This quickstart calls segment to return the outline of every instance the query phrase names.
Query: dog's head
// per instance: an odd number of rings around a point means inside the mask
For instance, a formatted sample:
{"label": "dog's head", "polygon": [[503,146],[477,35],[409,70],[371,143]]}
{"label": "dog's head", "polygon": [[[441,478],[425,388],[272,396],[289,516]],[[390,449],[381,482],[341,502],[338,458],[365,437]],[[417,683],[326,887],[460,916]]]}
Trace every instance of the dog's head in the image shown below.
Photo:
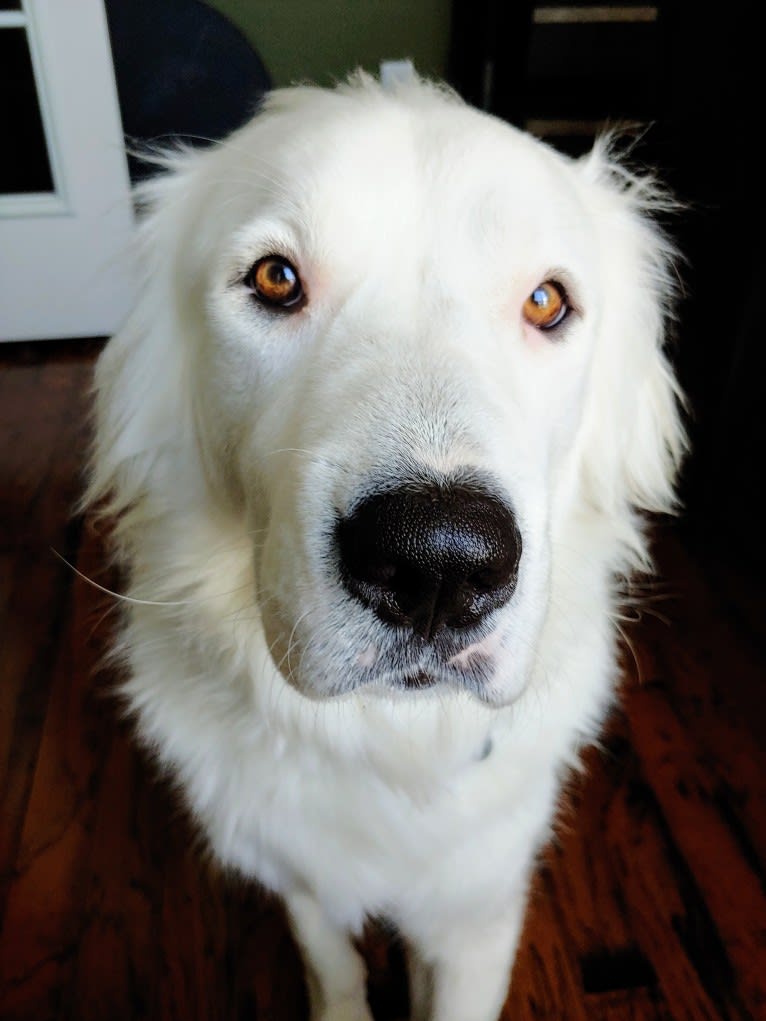
{"label": "dog's head", "polygon": [[491,703],[508,703],[525,687],[547,612],[551,571],[578,534],[574,521],[600,522],[615,570],[643,561],[645,551],[637,510],[670,508],[673,477],[683,441],[674,380],[661,351],[669,291],[669,248],[648,216],[657,200],[653,186],[616,167],[603,143],[587,159],[575,162],[431,85],[413,82],[390,94],[366,78],[331,91],[303,88],[275,92],[252,123],[210,151],[173,155],[168,172],[147,187],[150,212],[143,224],[144,295],[131,320],[101,359],[94,495],[111,490],[117,512],[133,507],[133,522],[166,515],[180,531],[189,515],[203,513],[251,534],[256,606],[275,662],[299,691],[320,698],[366,685],[387,691],[447,684],[468,688]]}

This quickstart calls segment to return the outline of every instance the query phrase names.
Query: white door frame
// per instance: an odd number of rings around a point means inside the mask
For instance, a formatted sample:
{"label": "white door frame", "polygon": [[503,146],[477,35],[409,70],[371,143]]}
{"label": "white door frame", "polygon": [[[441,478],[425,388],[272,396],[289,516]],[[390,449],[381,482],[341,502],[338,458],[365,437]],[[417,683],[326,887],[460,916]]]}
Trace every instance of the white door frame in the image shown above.
{"label": "white door frame", "polygon": [[0,28],[26,28],[53,180],[53,192],[0,196],[0,340],[23,340],[112,334],[124,317],[135,293],[127,255],[133,227],[128,173],[103,0],[21,0],[21,11],[0,11]]}

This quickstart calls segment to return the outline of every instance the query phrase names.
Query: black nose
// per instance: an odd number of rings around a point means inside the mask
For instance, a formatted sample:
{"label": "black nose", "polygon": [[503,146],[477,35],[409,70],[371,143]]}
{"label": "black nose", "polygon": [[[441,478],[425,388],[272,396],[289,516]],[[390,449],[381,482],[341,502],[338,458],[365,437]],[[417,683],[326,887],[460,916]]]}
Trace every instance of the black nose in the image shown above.
{"label": "black nose", "polygon": [[446,486],[404,487],[369,497],[337,525],[342,580],[348,591],[385,621],[410,628],[427,640],[446,628],[465,628],[476,623],[510,598],[515,586],[521,551],[521,539],[512,510],[500,499],[477,485],[457,484]]}

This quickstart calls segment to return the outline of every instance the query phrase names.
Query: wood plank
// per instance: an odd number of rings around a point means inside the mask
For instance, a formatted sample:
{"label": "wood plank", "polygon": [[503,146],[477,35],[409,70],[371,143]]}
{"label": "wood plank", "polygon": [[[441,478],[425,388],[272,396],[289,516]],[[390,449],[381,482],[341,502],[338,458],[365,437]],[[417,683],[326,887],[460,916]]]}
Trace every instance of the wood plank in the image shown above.
{"label": "wood plank", "polygon": [[21,361],[5,367],[0,376],[0,478],[0,516],[4,523],[0,543],[3,553],[3,596],[0,613],[2,711],[0,715],[0,819],[0,921],[10,886],[50,692],[50,680],[59,645],[65,632],[66,609],[74,576],[51,552],[51,544],[65,553],[76,547],[81,525],[69,515],[76,496],[84,442],[86,391],[92,377],[91,358],[68,365]]}
{"label": "wood plank", "polygon": [[174,826],[176,850],[165,862],[160,924],[163,964],[158,983],[158,1015],[169,1021],[223,1021],[228,1017],[247,1016],[235,1010],[236,994],[226,983],[230,933],[237,915],[225,898],[226,880],[203,865],[188,826]]}
{"label": "wood plank", "polygon": [[638,988],[624,989],[598,995],[597,997],[587,996],[585,1002],[587,1016],[595,1021],[674,1021],[674,1017],[670,1012],[659,991],[653,988],[640,987]]}
{"label": "wood plank", "polygon": [[687,730],[654,683],[648,683],[635,693],[628,711],[645,774],[667,826],[665,857],[675,865],[676,876],[668,876],[685,901],[685,928],[681,933],[678,918],[671,919],[690,953],[696,953],[699,977],[709,982],[714,978],[717,998],[733,1016],[747,1017],[746,1003],[766,1005],[766,897],[760,879],[743,853],[714,799],[715,773],[699,756]]}
{"label": "wood plank", "polygon": [[15,367],[0,374],[0,434],[5,437],[0,458],[0,514],[5,526],[0,541],[13,547],[47,552],[50,545],[63,542],[68,521],[81,490],[86,451],[88,391],[92,377],[92,365],[87,362],[72,366],[53,364]]}
{"label": "wood plank", "polygon": [[2,695],[2,711],[0,715],[0,817],[4,821],[0,831],[0,922],[3,918],[9,887],[14,882],[16,858],[50,696],[50,680],[65,632],[67,605],[72,583],[71,572],[48,554],[37,555],[23,553],[5,557],[7,569],[11,575],[9,600],[2,620],[3,644],[0,660],[0,691]]}
{"label": "wood plank", "polygon": [[78,934],[69,1008],[71,1018],[89,1021],[108,1017],[114,1021],[158,1017],[159,976],[162,963],[161,922],[162,887],[156,864],[148,859],[141,833],[140,802],[146,783],[126,734],[115,732],[102,768],[93,821],[94,838],[90,843],[82,885],[83,915]]}
{"label": "wood plank", "polygon": [[[664,553],[679,587],[679,598],[667,607],[671,626],[646,621],[639,656],[644,683],[635,686],[625,706],[631,739],[665,826],[666,854],[680,872],[675,885],[705,918],[698,918],[695,927],[709,930],[710,952],[697,945],[700,976],[710,978],[713,936],[719,961],[716,984],[721,1001],[734,1016],[748,1017],[748,1003],[766,1007],[766,876],[763,865],[766,852],[766,750],[760,740],[763,699],[753,699],[762,690],[763,667],[750,647],[737,637],[724,605],[678,543]],[[688,931],[684,937],[691,948],[699,935]],[[700,618],[709,622],[703,629],[697,625]]]}
{"label": "wood plank", "polygon": [[[643,660],[641,668],[645,678],[663,682],[665,698],[689,734],[698,762],[706,764],[712,781],[712,796],[728,819],[742,850],[761,871],[766,860],[766,750],[760,737],[766,730],[766,701],[763,697],[764,664],[763,615],[761,611],[761,636],[752,633],[747,618],[742,622],[736,605],[711,583],[711,575],[696,564],[682,545],[676,542],[663,547],[664,568],[673,580],[674,597],[665,603],[668,625],[650,617],[643,622]],[[754,616],[752,587],[746,589],[748,613]]]}
{"label": "wood plank", "polygon": [[70,993],[75,954],[83,923],[89,846],[99,836],[95,833],[96,805],[93,795],[114,731],[106,712],[107,702],[98,687],[96,668],[105,648],[93,634],[94,616],[104,615],[103,597],[81,581],[72,582],[73,599],[69,607],[50,678],[50,694],[24,820],[0,938],[0,1014],[4,1017],[62,1017]]}
{"label": "wood plank", "polygon": [[564,1021],[590,1021],[590,1016],[586,1011],[576,958],[572,944],[555,919],[555,908],[550,889],[543,876],[533,887],[522,939],[514,966],[509,993],[502,1015],[502,1021],[541,1021],[554,1018]]}
{"label": "wood plank", "polygon": [[[572,807],[566,814],[567,825],[548,857],[550,865],[543,873],[555,907],[555,925],[571,942],[579,960],[582,994],[589,1018],[634,1017],[650,1019],[668,1016],[710,1021],[724,1016],[710,999],[693,963],[687,959],[684,946],[674,929],[673,920],[684,916],[681,904],[673,904],[674,878],[663,858],[661,820],[635,797],[640,782],[635,759],[622,736],[624,724],[618,717],[604,757],[588,754],[589,776],[579,783]],[[653,887],[640,886],[660,868],[660,876],[655,882],[669,886],[669,900],[659,907]]]}
{"label": "wood plank", "polygon": [[[730,1012],[722,990],[710,978],[721,960],[712,941],[708,946],[708,958],[702,962],[696,954],[692,954],[684,935],[700,922],[699,904],[680,889],[678,870],[684,863],[668,859],[668,847],[662,838],[662,824],[651,792],[637,776],[623,796],[612,803],[606,826],[606,845],[620,881],[626,906],[639,944],[654,968],[665,1001],[674,1019],[681,1021],[707,1021],[740,1016]],[[702,941],[715,933],[699,931]]]}

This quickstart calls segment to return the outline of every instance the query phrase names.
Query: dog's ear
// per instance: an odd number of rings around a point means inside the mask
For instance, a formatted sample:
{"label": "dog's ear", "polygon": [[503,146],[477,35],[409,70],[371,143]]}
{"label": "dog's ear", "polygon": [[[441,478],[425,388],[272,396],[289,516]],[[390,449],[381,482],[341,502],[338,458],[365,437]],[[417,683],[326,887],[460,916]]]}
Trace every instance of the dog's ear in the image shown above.
{"label": "dog's ear", "polygon": [[646,551],[637,511],[673,512],[676,508],[675,481],[687,441],[680,414],[684,399],[664,350],[676,292],[676,251],[656,221],[657,215],[673,210],[674,204],[652,177],[633,174],[613,155],[611,139],[605,138],[579,164],[590,202],[596,205],[603,297],[602,313],[596,325],[597,341],[584,423],[578,442],[589,500],[616,520],[625,523],[623,539],[628,558],[634,565],[647,566]]}
{"label": "dog's ear", "polygon": [[[150,488],[161,491],[171,466],[184,457],[183,442],[192,434],[186,381],[192,351],[190,342],[194,324],[183,320],[193,314],[185,308],[179,281],[184,278],[190,216],[188,208],[198,190],[197,167],[204,155],[187,149],[154,158],[162,167],[162,172],[137,188],[136,199],[141,215],[135,241],[135,270],[139,288],[138,300],[122,329],[109,342],[97,362],[94,389],[94,432],[89,483],[83,502],[85,506],[97,504],[108,514],[123,515],[140,507]],[[193,281],[184,281],[183,292],[193,290]]]}

